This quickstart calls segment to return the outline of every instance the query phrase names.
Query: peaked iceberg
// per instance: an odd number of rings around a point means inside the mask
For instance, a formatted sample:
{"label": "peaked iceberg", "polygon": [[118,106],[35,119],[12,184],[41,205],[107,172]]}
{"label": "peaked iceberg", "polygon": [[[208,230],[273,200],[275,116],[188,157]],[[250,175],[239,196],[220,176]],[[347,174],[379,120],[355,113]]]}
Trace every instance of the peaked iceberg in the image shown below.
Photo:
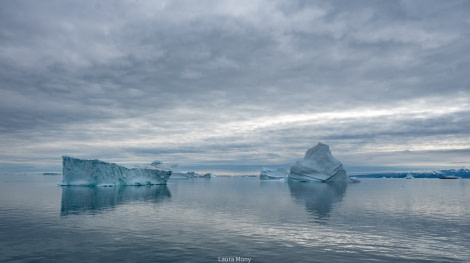
{"label": "peaked iceberg", "polygon": [[146,185],[165,184],[171,175],[172,171],[167,169],[163,169],[155,165],[149,165],[142,168],[128,168],[114,163],[104,162],[96,159],[94,160],[87,160],[75,158],[67,156],[62,156],[63,164],[63,178],[62,185],[78,185],[101,186],[132,185]]}
{"label": "peaked iceberg", "polygon": [[297,161],[295,165],[290,168],[289,179],[300,181],[308,181],[331,182],[357,182],[357,180],[351,179],[347,174],[341,162],[335,158],[332,155],[328,145],[319,142],[316,146],[307,151],[303,159]]}

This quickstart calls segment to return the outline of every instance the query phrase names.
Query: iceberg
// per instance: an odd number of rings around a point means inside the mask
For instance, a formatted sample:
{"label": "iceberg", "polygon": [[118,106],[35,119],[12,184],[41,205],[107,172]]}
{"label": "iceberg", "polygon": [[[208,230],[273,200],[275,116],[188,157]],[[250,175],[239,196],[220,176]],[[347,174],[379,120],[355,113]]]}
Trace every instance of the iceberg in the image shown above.
{"label": "iceberg", "polygon": [[358,180],[350,178],[347,174],[340,161],[333,157],[328,145],[319,142],[316,146],[307,151],[303,159],[297,161],[296,164],[291,167],[289,175],[289,180],[304,181],[333,182],[358,182]]}
{"label": "iceberg", "polygon": [[215,178],[216,176],[214,173],[210,172],[208,173],[202,174],[198,174],[198,178]]}
{"label": "iceberg", "polygon": [[282,168],[273,169],[264,167],[261,169],[260,176],[260,180],[282,180],[288,177],[288,173],[286,169]]}
{"label": "iceberg", "polygon": [[62,156],[63,170],[63,178],[62,185],[77,185],[100,186],[133,185],[147,185],[166,184],[172,173],[172,171],[168,169],[164,169],[156,165],[158,163],[151,164],[141,168],[129,168],[113,163],[106,162],[95,159],[93,160],[88,160],[75,158],[68,156]]}
{"label": "iceberg", "polygon": [[193,171],[189,171],[191,172],[175,172],[172,174],[172,178],[176,179],[180,179],[197,178],[212,178],[217,177],[212,173],[210,173],[200,174]]}
{"label": "iceberg", "polygon": [[[150,164],[151,166],[152,167],[163,170],[172,170],[172,171],[178,167],[178,164],[172,163],[163,163],[162,161],[156,160]],[[147,166],[146,166],[144,167],[149,167]]]}

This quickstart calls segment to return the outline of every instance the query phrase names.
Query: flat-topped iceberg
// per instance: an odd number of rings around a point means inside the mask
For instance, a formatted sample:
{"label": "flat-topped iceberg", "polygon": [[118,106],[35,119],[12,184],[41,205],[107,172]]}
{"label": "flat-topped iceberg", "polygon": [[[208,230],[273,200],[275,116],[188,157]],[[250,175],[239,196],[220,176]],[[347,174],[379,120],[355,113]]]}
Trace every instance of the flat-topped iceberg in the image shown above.
{"label": "flat-topped iceberg", "polygon": [[357,182],[357,180],[350,178],[347,174],[341,162],[335,158],[332,155],[328,145],[319,142],[316,146],[307,151],[303,159],[297,161],[295,165],[290,168],[289,179],[293,180],[302,181],[336,182]]}
{"label": "flat-topped iceberg", "polygon": [[132,185],[146,185],[165,184],[173,172],[167,169],[163,169],[156,165],[150,165],[140,168],[129,168],[113,163],[106,162],[98,160],[87,160],[75,158],[67,156],[62,156],[63,164],[63,178],[62,185],[78,185],[101,186]]}
{"label": "flat-topped iceberg", "polygon": [[267,168],[263,167],[261,170],[260,175],[260,180],[277,180],[286,179],[288,176],[288,172],[287,170],[283,168],[279,168],[275,169]]}

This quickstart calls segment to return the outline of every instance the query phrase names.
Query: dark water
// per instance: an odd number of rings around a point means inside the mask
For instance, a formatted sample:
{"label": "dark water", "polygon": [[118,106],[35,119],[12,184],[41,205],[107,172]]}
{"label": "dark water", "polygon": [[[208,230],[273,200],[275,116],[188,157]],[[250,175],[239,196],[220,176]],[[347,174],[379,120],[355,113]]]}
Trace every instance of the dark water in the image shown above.
{"label": "dark water", "polygon": [[449,180],[429,179],[363,179],[361,183],[344,186],[337,186],[315,183],[260,182],[258,178],[222,178],[186,180],[170,180],[167,186],[116,187],[100,188],[76,187],[58,187],[61,176],[23,175],[21,176],[0,176],[0,262],[244,262],[307,262],[470,262],[470,179]]}

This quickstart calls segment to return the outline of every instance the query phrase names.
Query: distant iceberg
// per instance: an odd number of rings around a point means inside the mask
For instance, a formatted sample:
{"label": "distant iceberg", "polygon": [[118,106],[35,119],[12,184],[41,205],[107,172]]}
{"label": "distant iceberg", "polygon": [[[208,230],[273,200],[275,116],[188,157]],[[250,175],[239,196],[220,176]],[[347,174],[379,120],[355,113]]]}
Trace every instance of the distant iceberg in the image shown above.
{"label": "distant iceberg", "polygon": [[175,172],[172,174],[172,178],[176,179],[180,179],[197,178],[212,178],[217,177],[212,173],[210,173],[200,174],[193,171],[189,171],[191,172]]}
{"label": "distant iceberg", "polygon": [[291,167],[289,175],[289,180],[306,181],[331,182],[359,182],[355,179],[353,179],[348,176],[341,162],[335,158],[332,155],[328,145],[319,142],[316,146],[307,151],[303,159],[297,161],[295,165]]}
{"label": "distant iceberg", "polygon": [[67,156],[62,156],[63,164],[63,178],[62,185],[78,185],[101,186],[132,185],[145,185],[166,184],[172,173],[172,171],[158,166],[159,162],[155,162],[144,167],[138,168],[129,168],[113,163],[105,162],[98,160],[87,160],[75,158]]}
{"label": "distant iceberg", "polygon": [[289,173],[288,172],[287,170],[283,168],[279,168],[275,169],[267,168],[263,167],[261,170],[260,175],[260,180],[280,180],[285,179],[287,178]]}
{"label": "distant iceberg", "polygon": [[[178,167],[178,164],[174,163],[163,163],[162,161],[156,160],[150,164],[152,168],[155,168],[163,170],[172,170],[172,171]],[[148,167],[148,165],[147,165],[142,168],[144,168]]]}

